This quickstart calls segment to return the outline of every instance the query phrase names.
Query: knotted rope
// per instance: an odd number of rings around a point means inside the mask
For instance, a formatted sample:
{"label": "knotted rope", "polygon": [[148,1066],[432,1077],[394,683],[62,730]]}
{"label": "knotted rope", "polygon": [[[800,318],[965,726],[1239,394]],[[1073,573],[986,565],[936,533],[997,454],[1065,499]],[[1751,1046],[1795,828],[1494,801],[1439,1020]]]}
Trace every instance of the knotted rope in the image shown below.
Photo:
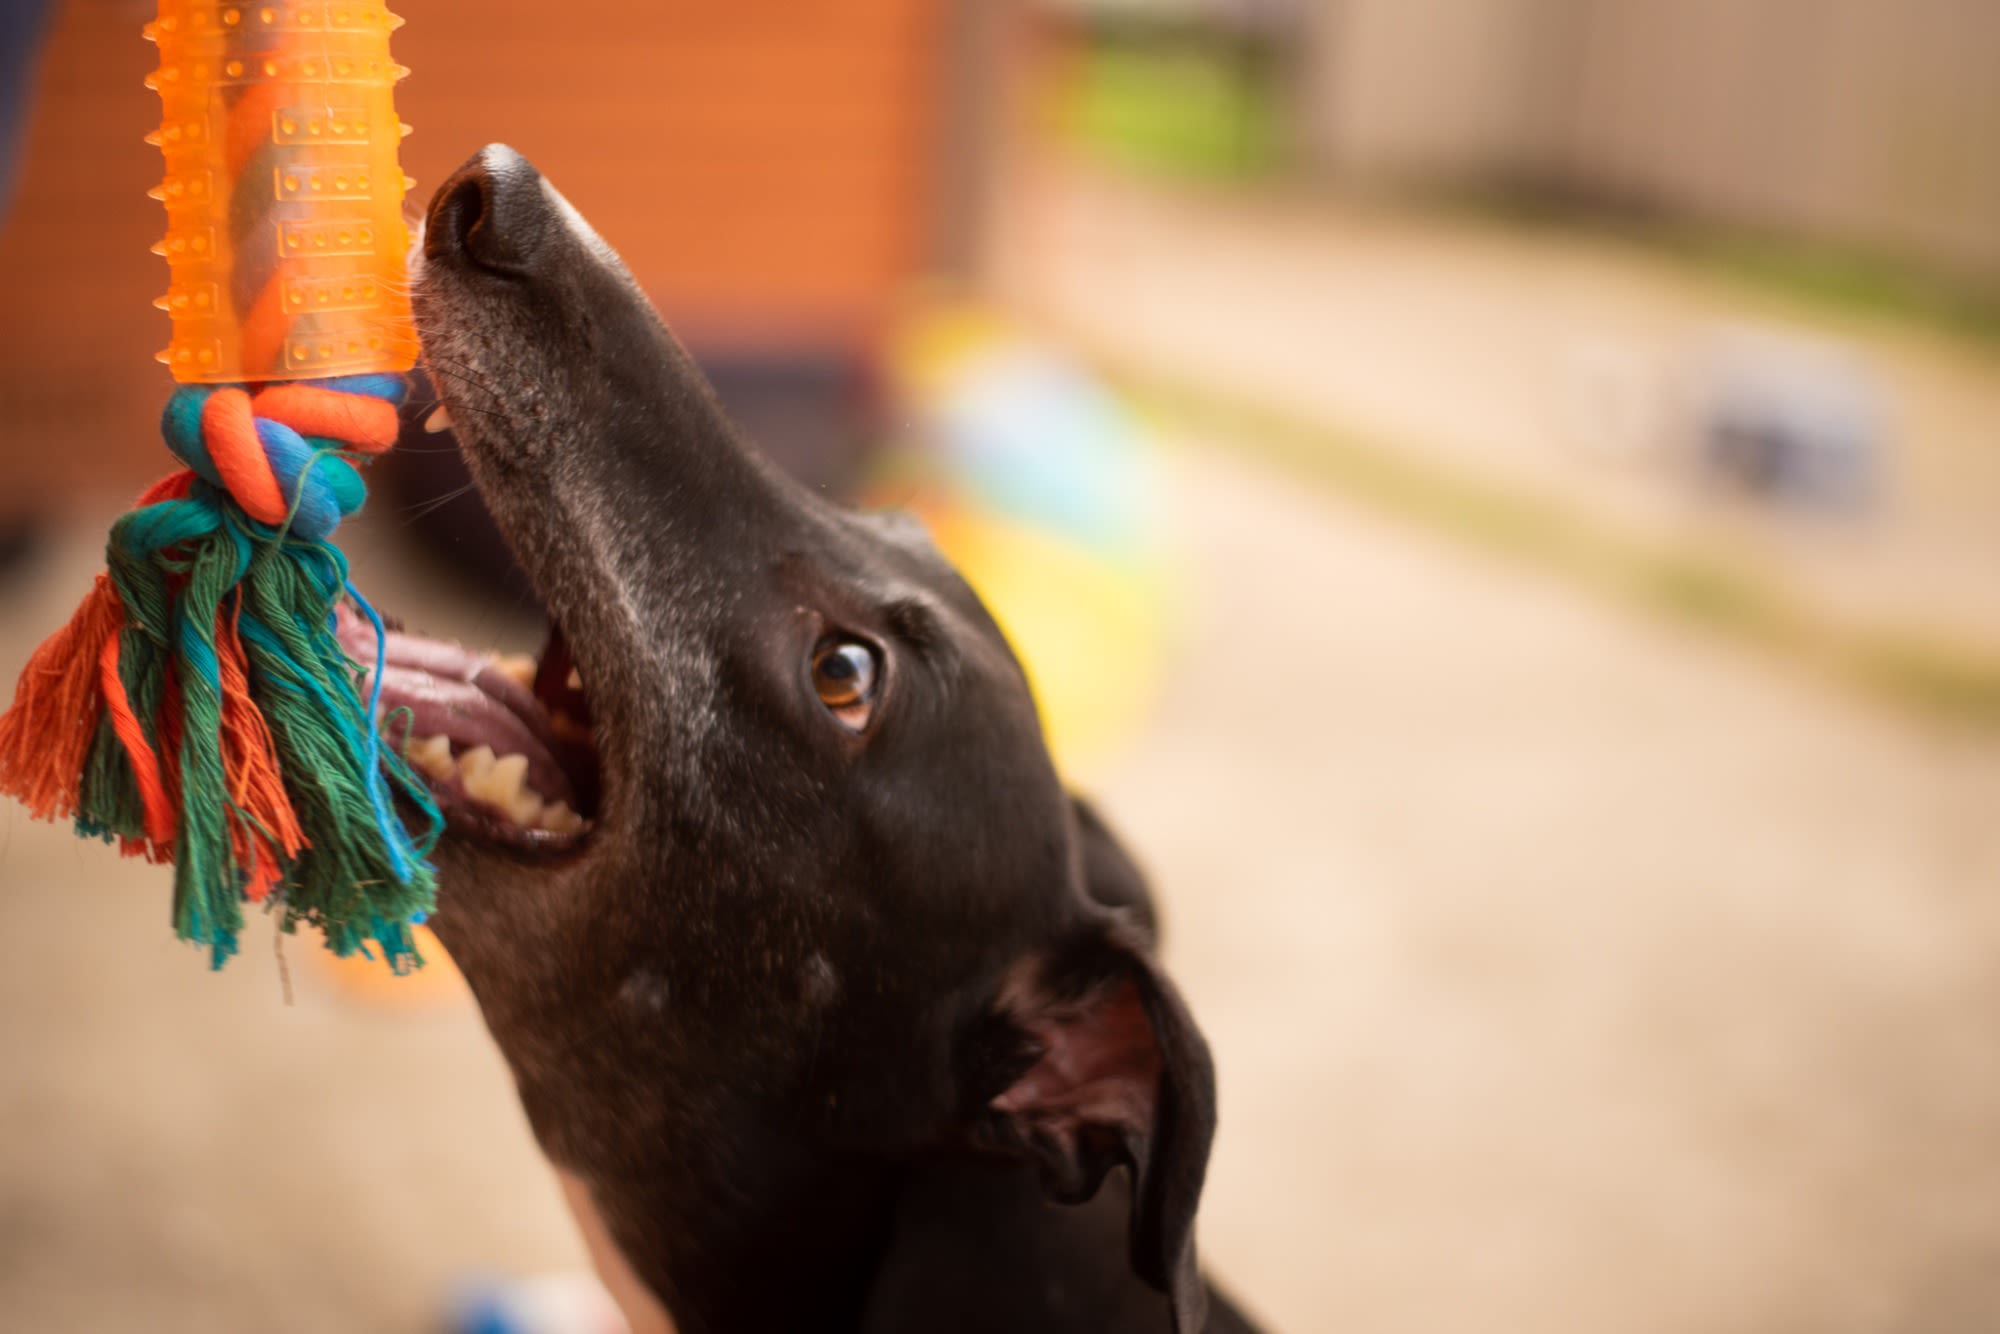
{"label": "knotted rope", "polygon": [[[244,899],[271,905],[288,931],[304,920],[321,928],[337,954],[379,946],[397,969],[417,961],[410,929],[432,907],[435,885],[426,859],[442,825],[436,807],[400,755],[381,746],[376,693],[359,694],[360,673],[333,636],[334,605],[347,595],[379,629],[375,682],[381,680],[381,620],[348,582],[346,558],[327,541],[342,518],[360,509],[366,491],[355,464],[394,445],[405,384],[399,375],[372,375],[260,387],[180,386],[162,414],[166,444],[187,467],[156,484],[114,525],[107,550],[108,567],[69,624],[41,644],[20,675],[13,705],[0,720],[0,791],[20,798],[38,818],[72,818],[79,832],[117,842],[123,853],[175,864],[174,923],[179,936],[208,947],[218,968],[235,951]],[[413,808],[422,833],[409,834],[394,808],[398,796]]]}

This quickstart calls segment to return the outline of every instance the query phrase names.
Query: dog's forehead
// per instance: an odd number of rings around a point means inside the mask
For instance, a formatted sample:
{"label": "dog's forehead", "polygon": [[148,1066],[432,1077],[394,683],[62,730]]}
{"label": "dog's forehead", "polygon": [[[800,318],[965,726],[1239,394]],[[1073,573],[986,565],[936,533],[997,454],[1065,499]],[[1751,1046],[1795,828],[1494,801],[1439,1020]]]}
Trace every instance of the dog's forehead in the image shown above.
{"label": "dog's forehead", "polygon": [[887,547],[920,564],[949,570],[949,566],[939,550],[929,525],[913,511],[900,507],[859,512],[854,521]]}
{"label": "dog's forehead", "polygon": [[905,509],[859,512],[853,519],[891,557],[898,576],[922,594],[907,601],[928,609],[932,615],[952,622],[962,634],[974,634],[992,643],[1011,665],[1012,653],[999,626],[976,591],[940,549],[929,525],[919,516]]}

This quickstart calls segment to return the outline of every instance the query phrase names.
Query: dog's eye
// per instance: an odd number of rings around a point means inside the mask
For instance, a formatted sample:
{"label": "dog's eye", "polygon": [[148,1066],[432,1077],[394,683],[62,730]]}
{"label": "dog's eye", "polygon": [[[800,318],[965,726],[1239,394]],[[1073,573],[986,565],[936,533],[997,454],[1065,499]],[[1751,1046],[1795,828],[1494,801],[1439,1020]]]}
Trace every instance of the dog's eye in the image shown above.
{"label": "dog's eye", "polygon": [[847,637],[828,637],[814,649],[811,666],[813,684],[820,700],[835,717],[852,730],[861,731],[868,722],[880,674],[876,651],[867,643]]}

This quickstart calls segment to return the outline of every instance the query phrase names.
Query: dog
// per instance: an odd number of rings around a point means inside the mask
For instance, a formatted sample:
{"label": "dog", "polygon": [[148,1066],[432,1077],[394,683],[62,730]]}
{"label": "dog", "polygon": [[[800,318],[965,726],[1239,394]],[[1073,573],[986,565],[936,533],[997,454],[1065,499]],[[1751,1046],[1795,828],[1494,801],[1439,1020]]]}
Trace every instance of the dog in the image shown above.
{"label": "dog", "polygon": [[413,300],[431,377],[481,495],[548,609],[552,640],[532,669],[402,633],[389,635],[382,704],[447,817],[433,927],[466,978],[609,1285],[639,1326],[668,1320],[683,1334],[753,1331],[1249,1331],[1249,1322],[1198,1273],[1193,1229],[1217,1113],[1210,1050],[1155,954],[1155,918],[1142,875],[1098,816],[1058,781],[1021,668],[981,602],[907,517],[848,512],[787,478],[739,438],[699,372],[610,248],[522,156],[491,145],[438,188],[412,261]]}

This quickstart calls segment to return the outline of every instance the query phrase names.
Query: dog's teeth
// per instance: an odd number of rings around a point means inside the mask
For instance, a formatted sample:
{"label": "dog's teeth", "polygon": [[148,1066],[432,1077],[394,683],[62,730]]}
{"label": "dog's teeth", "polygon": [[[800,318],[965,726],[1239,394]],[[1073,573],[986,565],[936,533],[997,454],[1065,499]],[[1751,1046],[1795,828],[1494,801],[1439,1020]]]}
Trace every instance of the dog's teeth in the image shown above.
{"label": "dog's teeth", "polygon": [[585,826],[584,819],[564,802],[558,801],[545,807],[540,815],[540,827],[556,833],[565,834],[580,832]]}
{"label": "dog's teeth", "polygon": [[451,428],[452,423],[447,410],[444,406],[440,405],[426,419],[424,423],[424,429],[426,433],[439,433]]}
{"label": "dog's teeth", "polygon": [[411,739],[406,745],[405,754],[409,762],[422,773],[435,780],[441,780],[452,775],[456,769],[447,735]]}
{"label": "dog's teeth", "polygon": [[490,746],[482,746],[466,753],[461,762],[467,791],[472,795],[490,799],[508,795],[517,787],[525,769],[525,756],[512,755],[502,758],[496,757]]}
{"label": "dog's teeth", "polygon": [[493,664],[503,673],[513,679],[525,689],[532,690],[536,671],[536,660],[526,655],[517,654],[500,657]]}
{"label": "dog's teeth", "polygon": [[463,783],[468,793],[475,792],[474,784],[486,781],[494,767],[496,758],[491,746],[481,745],[469,749],[459,756],[457,762]]}
{"label": "dog's teeth", "polygon": [[[466,755],[464,786],[468,794],[498,809],[517,825],[532,826],[542,812],[542,799],[524,786],[528,761],[526,755],[517,753],[495,759],[490,748],[482,746]],[[479,751],[484,753],[477,760],[473,758]]]}
{"label": "dog's teeth", "polygon": [[528,761],[526,754],[512,753],[496,760],[493,771],[495,781],[509,788],[518,789],[525,778]]}
{"label": "dog's teeth", "polygon": [[544,811],[544,804],[538,794],[524,787],[518,790],[513,800],[503,807],[509,819],[515,824],[524,828],[533,828],[537,826]]}
{"label": "dog's teeth", "polygon": [[577,668],[572,667],[567,677],[566,683],[568,689],[579,692],[583,690],[583,684],[580,672]]}
{"label": "dog's teeth", "polygon": [[498,759],[493,770],[496,804],[500,806],[514,823],[526,827],[534,826],[543,809],[542,798],[524,783],[528,762],[526,755],[517,753]]}

